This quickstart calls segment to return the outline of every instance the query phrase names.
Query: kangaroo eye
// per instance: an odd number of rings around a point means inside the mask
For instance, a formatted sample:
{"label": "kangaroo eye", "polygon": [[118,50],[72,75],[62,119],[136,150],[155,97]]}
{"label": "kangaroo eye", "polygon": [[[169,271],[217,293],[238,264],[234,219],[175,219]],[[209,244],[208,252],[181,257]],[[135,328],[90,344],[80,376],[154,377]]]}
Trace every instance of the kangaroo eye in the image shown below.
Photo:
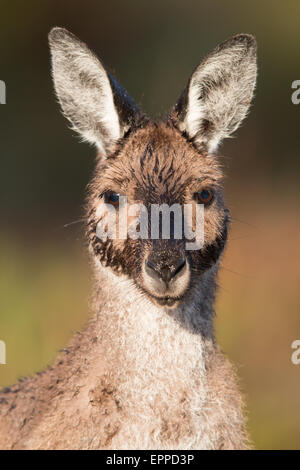
{"label": "kangaroo eye", "polygon": [[197,193],[195,193],[194,197],[195,199],[198,203],[207,205],[208,204],[213,200],[214,196],[214,194],[212,190],[208,189],[203,189],[203,190]]}
{"label": "kangaroo eye", "polygon": [[119,197],[121,196],[117,193],[109,191],[104,194],[104,201],[106,204],[110,204],[116,206],[117,206],[119,202]]}

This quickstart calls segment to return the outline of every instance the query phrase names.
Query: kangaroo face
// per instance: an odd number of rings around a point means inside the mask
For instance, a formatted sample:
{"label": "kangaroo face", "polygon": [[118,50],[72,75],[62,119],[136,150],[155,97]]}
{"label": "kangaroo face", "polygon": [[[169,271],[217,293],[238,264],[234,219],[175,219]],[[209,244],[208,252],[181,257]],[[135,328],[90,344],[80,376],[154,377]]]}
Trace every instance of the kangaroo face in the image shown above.
{"label": "kangaroo face", "polygon": [[[157,304],[171,308],[177,305],[195,284],[201,281],[201,276],[217,263],[226,241],[229,216],[224,204],[222,192],[222,176],[217,159],[213,154],[221,140],[235,131],[246,114],[252,97],[256,74],[256,49],[254,37],[247,35],[235,36],[219,46],[201,62],[190,78],[187,86],[166,121],[156,124],[147,119],[126,92],[106,70],[103,65],[84,44],[64,29],[56,28],[50,34],[54,83],[63,111],[83,138],[97,145],[99,150],[99,158],[93,182],[90,186],[88,220],[88,236],[91,249],[101,264],[114,272],[131,278],[141,291]],[[202,243],[190,249],[189,242],[197,240],[201,229],[203,233]],[[198,223],[198,206],[202,207],[200,227]],[[164,232],[165,214],[169,224]]]}
{"label": "kangaroo face", "polygon": [[[216,263],[222,251],[226,239],[228,214],[223,202],[221,182],[222,175],[215,157],[200,153],[191,145],[171,123],[161,124],[146,123],[144,127],[136,130],[125,140],[120,149],[114,156],[99,164],[91,188],[88,227],[88,235],[93,251],[103,265],[107,266],[117,274],[124,274],[133,279],[137,286],[155,302],[161,305],[174,306],[182,299],[197,277]],[[195,205],[202,202],[204,209],[204,246],[198,250],[188,250],[186,246],[187,238],[181,229],[181,237],[176,238],[172,232],[172,213],[170,213],[170,236],[164,240],[162,233],[162,219],[160,223],[158,237],[154,239],[152,226],[151,213],[152,208],[165,206],[170,208],[177,204],[180,220],[173,215],[173,225],[179,223],[183,229],[184,205],[188,205],[193,210]],[[122,238],[116,233],[114,238],[104,240],[97,236],[97,226],[100,222],[106,225],[117,226],[121,220],[127,228],[127,236]],[[139,204],[147,209],[147,230],[136,239],[130,236],[130,227],[138,222]],[[121,203],[122,196],[126,197],[127,207]],[[136,214],[130,215],[130,209],[137,207]],[[206,197],[207,201],[201,201],[201,195]]]}

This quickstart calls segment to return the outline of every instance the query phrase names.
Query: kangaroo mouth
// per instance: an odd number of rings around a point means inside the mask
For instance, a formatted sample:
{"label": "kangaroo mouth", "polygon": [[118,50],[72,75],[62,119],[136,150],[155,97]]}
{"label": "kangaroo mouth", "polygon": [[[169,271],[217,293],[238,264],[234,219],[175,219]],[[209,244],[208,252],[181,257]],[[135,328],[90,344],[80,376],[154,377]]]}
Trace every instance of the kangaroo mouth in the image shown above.
{"label": "kangaroo mouth", "polygon": [[156,303],[161,306],[172,307],[176,306],[180,301],[180,299],[167,296],[165,297],[160,298],[156,297],[153,297],[155,303]]}
{"label": "kangaroo mouth", "polygon": [[174,297],[168,295],[162,297],[158,297],[150,293],[144,289],[142,288],[143,291],[151,301],[155,304],[163,307],[172,308],[176,307],[181,301],[183,298],[178,296]]}

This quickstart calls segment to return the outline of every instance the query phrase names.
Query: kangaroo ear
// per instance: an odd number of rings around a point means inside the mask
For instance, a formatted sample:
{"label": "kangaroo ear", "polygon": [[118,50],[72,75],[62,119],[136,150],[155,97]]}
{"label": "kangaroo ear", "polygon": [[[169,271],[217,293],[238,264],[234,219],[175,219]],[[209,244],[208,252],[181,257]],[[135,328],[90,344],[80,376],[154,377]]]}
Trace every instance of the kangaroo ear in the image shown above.
{"label": "kangaroo ear", "polygon": [[256,58],[256,42],[253,35],[241,34],[231,38],[220,45],[200,63],[191,76],[187,86],[176,105],[171,114],[171,118],[177,127],[196,143],[199,148],[203,148],[210,153],[214,152],[223,138],[228,137],[237,129],[247,113],[254,91],[257,71]]}
{"label": "kangaroo ear", "polygon": [[106,70],[101,62],[88,48],[85,44],[65,29],[56,27],[52,29],[49,35],[49,41],[52,59],[52,72],[56,93],[64,114],[69,120],[74,128],[85,140],[97,145],[102,154],[107,155],[112,151],[117,140],[123,137],[130,127],[134,125],[141,116],[139,109],[130,96]]}

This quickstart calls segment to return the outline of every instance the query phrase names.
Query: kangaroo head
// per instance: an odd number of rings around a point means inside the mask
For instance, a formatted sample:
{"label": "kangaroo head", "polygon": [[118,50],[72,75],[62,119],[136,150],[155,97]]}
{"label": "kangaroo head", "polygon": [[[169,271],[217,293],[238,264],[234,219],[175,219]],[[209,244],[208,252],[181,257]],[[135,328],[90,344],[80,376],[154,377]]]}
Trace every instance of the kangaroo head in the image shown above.
{"label": "kangaroo head", "polygon": [[[224,203],[222,191],[222,175],[215,152],[222,139],[231,135],[238,127],[246,115],[253,95],[256,77],[256,41],[251,35],[241,34],[230,39],[220,45],[200,63],[191,76],[185,89],[166,120],[159,123],[152,122],[140,110],[129,95],[107,71],[99,59],[76,37],[63,28],[54,28],[49,35],[55,88],[63,111],[75,130],[86,140],[98,146],[98,160],[94,179],[90,186],[88,220],[88,236],[91,250],[100,263],[115,274],[128,276],[154,303],[171,308],[184,299],[205,273],[216,265],[226,242],[229,214]],[[189,227],[197,240],[197,208],[200,204],[202,210],[202,227],[204,235],[201,246],[196,244],[196,249],[187,249],[187,234],[181,229],[178,237],[175,232],[179,225]],[[162,226],[164,208],[169,216],[168,234],[164,236]],[[100,227],[104,228],[113,227],[113,236],[102,237],[96,230]],[[187,219],[185,212],[185,207],[189,207],[191,217]],[[147,214],[147,221],[143,224],[141,214]],[[159,221],[158,228],[155,221],[155,212]]]}

